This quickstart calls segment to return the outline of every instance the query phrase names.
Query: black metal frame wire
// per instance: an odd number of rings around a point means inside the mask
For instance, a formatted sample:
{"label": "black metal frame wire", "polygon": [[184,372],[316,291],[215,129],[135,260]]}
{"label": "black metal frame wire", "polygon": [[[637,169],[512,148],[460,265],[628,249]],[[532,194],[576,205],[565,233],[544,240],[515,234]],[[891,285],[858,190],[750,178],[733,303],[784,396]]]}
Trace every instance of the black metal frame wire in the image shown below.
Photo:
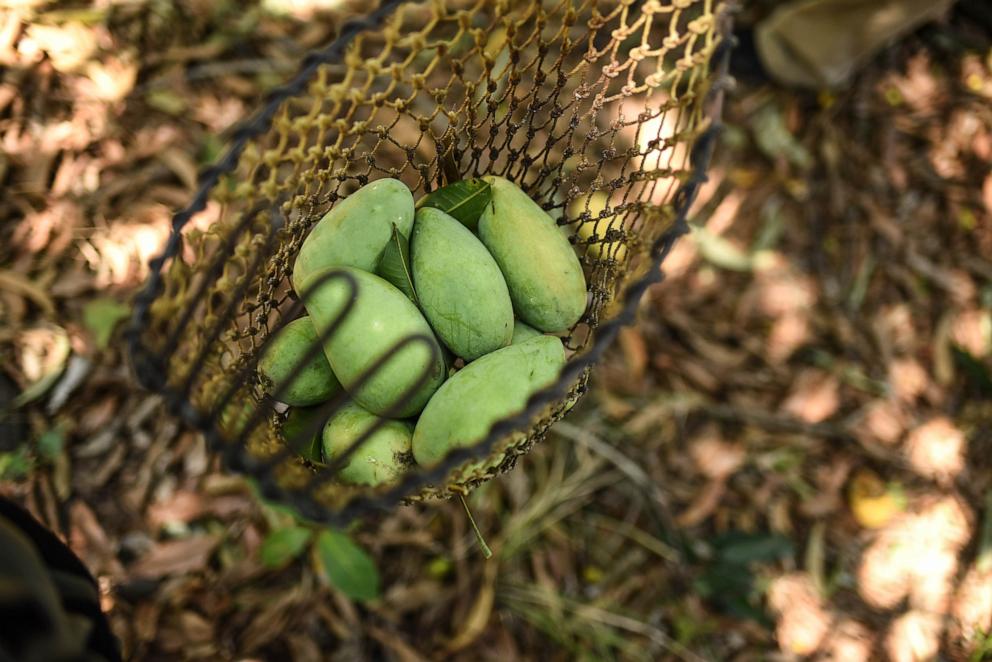
{"label": "black metal frame wire", "polygon": [[[406,0],[383,0],[378,9],[365,17],[347,22],[338,37],[324,49],[310,53],[293,79],[270,93],[259,113],[233,131],[230,148],[218,162],[202,173],[192,202],[173,217],[172,230],[162,254],[152,260],[150,278],[135,300],[135,307],[126,337],[135,375],[142,386],[162,394],[169,410],[204,433],[211,451],[219,453],[226,469],[253,476],[263,497],[286,504],[307,520],[338,526],[376,511],[391,509],[426,486],[442,482],[456,466],[489,456],[499,440],[530,425],[540,412],[566,396],[569,390],[601,357],[621,328],[634,322],[639,301],[646,289],[664,278],[661,266],[678,239],[689,231],[687,216],[707,173],[721,128],[723,99],[731,81],[728,74],[730,52],[733,48],[732,25],[733,4],[720,14],[717,29],[721,39],[710,60],[714,77],[705,102],[705,116],[710,122],[691,147],[691,174],[676,192],[672,204],[677,213],[673,225],[650,247],[651,265],[645,275],[627,287],[620,314],[597,327],[591,347],[568,361],[555,384],[532,395],[522,411],[493,425],[485,439],[471,447],[453,449],[437,467],[408,472],[403,480],[387,491],[355,495],[339,512],[322,506],[313,496],[314,485],[304,490],[287,489],[278,484],[272,468],[292,454],[290,443],[278,454],[261,461],[242,450],[249,431],[264,418],[264,407],[256,408],[234,442],[225,438],[218,426],[220,416],[268,346],[271,336],[265,341],[253,363],[242,366],[216,408],[206,415],[187,399],[188,382],[184,388],[169,387],[166,380],[167,353],[145,346],[141,337],[149,320],[151,306],[164,289],[162,269],[168,261],[177,257],[182,246],[181,231],[191,218],[205,208],[209,193],[222,176],[233,171],[249,141],[267,132],[282,102],[303,92],[319,66],[339,60],[354,37],[363,31],[378,27]],[[360,386],[401,349],[410,343],[429,340],[415,335],[399,342],[359,378]],[[322,334],[321,341],[287,378],[288,384],[338,327],[350,309],[349,305]],[[292,306],[298,312],[309,293],[330,279],[344,278],[353,292],[357,284],[347,273],[329,271]],[[344,454],[325,469],[332,472],[344,464],[350,454],[383,424],[382,420],[353,442]],[[283,221],[279,209],[271,208],[271,231],[265,239],[270,242]],[[338,409],[346,396],[323,403],[318,420]],[[237,236],[263,209],[250,211],[232,237]],[[412,393],[427,379],[427,370],[405,395]],[[304,436],[318,432],[319,421],[303,432]],[[237,291],[231,293],[232,306],[245,294]],[[220,261],[211,266],[211,270],[223,267]],[[400,408],[405,397],[393,405]],[[292,310],[284,318],[293,320]],[[173,338],[166,345],[175,347]]]}

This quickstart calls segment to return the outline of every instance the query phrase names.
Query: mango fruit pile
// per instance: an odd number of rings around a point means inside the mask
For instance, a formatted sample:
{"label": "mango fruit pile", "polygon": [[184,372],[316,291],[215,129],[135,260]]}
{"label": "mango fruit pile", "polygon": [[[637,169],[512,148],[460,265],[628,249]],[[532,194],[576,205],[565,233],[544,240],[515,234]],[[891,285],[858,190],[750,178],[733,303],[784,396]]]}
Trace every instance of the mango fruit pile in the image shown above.
{"label": "mango fruit pile", "polygon": [[[296,255],[291,281],[308,314],[286,324],[272,337],[258,364],[262,384],[273,398],[290,406],[282,430],[287,439],[312,426],[320,404],[346,391],[349,403],[324,422],[322,432],[296,449],[318,465],[338,458],[373,425],[382,423],[348,458],[336,478],[345,484],[374,486],[395,483],[413,463],[432,468],[452,449],[481,442],[492,424],[523,409],[530,395],[554,382],[566,359],[559,336],[579,321],[587,305],[586,281],[577,255],[552,218],[511,181],[491,176],[451,183],[415,203],[411,191],[400,181],[388,178],[371,182],[334,206],[313,228]],[[417,335],[427,340],[407,343],[373,370],[400,340]],[[324,340],[321,353],[312,349],[345,311],[338,327]]]}

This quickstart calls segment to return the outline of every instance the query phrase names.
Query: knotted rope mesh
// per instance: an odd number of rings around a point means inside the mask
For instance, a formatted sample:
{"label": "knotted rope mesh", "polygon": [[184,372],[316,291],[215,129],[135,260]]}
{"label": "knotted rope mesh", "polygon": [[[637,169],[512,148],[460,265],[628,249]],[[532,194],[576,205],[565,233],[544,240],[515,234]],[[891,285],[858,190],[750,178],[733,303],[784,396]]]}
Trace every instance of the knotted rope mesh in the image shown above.
{"label": "knotted rope mesh", "polygon": [[[262,109],[234,133],[228,153],[204,174],[193,202],[174,217],[172,235],[137,303],[129,340],[136,373],[143,384],[164,394],[172,408],[205,434],[228,468],[252,475],[266,497],[286,503],[311,520],[339,523],[377,507],[463,492],[512,466],[584,392],[590,368],[624,323],[630,322],[642,291],[661,277],[659,266],[676,238],[686,231],[685,215],[704,176],[718,123],[729,40],[730,3],[710,0],[434,0],[427,2],[385,0],[376,11],[345,26],[338,40],[307,58],[296,78],[272,93]],[[280,407],[263,393],[255,368],[270,336],[304,309],[289,283],[293,261],[308,231],[335,203],[369,182],[386,176],[402,180],[418,198],[446,181],[497,174],[516,182],[555,219],[579,254],[589,288],[587,312],[563,339],[570,358],[557,383],[533,396],[524,411],[495,425],[480,444],[451,452],[440,467],[413,468],[398,485],[381,489],[344,487],[333,479],[346,457],[323,467],[303,460],[293,450],[320,426],[287,440]],[[452,469],[476,458],[502,458],[452,478]],[[341,397],[324,405],[324,419],[344,403]]]}

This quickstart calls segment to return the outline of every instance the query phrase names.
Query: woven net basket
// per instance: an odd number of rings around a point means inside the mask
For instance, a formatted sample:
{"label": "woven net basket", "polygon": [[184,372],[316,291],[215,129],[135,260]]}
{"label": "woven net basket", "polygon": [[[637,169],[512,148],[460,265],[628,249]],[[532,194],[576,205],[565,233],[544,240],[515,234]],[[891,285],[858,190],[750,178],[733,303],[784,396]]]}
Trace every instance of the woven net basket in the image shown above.
{"label": "woven net basket", "polygon": [[[138,302],[128,341],[136,374],[145,386],[162,393],[174,411],[203,433],[229,469],[251,475],[265,497],[285,503],[307,518],[337,524],[375,508],[461,493],[511,467],[584,392],[590,368],[624,323],[630,322],[643,289],[662,278],[659,266],[676,238],[686,231],[685,215],[704,176],[718,123],[729,42],[730,4],[716,0],[438,0],[425,2],[385,0],[376,11],[345,26],[336,41],[308,57],[292,81],[273,92],[257,114],[237,129],[221,162],[204,172],[194,200],[174,217],[173,231]],[[292,451],[301,440],[284,438],[280,406],[264,396],[255,368],[268,338],[304,309],[288,282],[295,256],[311,226],[337,202],[370,181],[390,176],[404,181],[418,198],[445,182],[490,173],[512,179],[557,220],[580,256],[589,290],[586,313],[563,339],[570,358],[557,383],[533,396],[524,411],[497,424],[477,446],[453,451],[440,467],[410,470],[400,484],[382,489],[345,488],[333,479],[340,463],[316,467]],[[500,457],[469,472],[451,473],[471,459]],[[344,403],[337,399],[325,405],[327,417]]]}

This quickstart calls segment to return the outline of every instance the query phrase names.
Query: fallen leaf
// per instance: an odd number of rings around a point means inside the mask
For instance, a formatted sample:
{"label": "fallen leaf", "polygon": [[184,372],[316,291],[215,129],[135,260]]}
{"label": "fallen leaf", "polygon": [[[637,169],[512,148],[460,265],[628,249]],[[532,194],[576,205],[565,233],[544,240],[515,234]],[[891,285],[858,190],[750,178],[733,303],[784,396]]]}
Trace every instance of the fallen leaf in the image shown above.
{"label": "fallen leaf", "polygon": [[334,530],[325,530],[317,537],[316,550],[326,576],[332,585],[350,598],[365,601],[372,600],[378,597],[380,584],[378,571],[371,556],[345,534]]}
{"label": "fallen leaf", "polygon": [[154,530],[170,524],[181,523],[189,523],[203,514],[206,508],[203,498],[198,492],[187,490],[178,490],[165,499],[154,502],[148,507],[147,517]]}
{"label": "fallen leaf", "polygon": [[37,379],[14,399],[11,406],[18,408],[43,396],[56,382],[64,370],[71,351],[71,347],[68,335],[64,329],[53,324],[25,331],[20,337],[22,368],[26,374],[35,374]]}
{"label": "fallen leaf", "polygon": [[55,316],[55,305],[48,293],[26,277],[16,272],[8,270],[0,270],[0,289],[6,290],[29,299],[35,303],[47,316]]}
{"label": "fallen leaf", "polygon": [[910,431],[905,443],[905,451],[913,468],[921,475],[945,482],[952,480],[965,469],[967,442],[963,432],[955,426],[951,420],[945,417],[937,417]]}
{"label": "fallen leaf", "polygon": [[813,163],[813,157],[788,129],[782,109],[776,104],[767,104],[753,114],[750,122],[755,142],[765,155],[774,160],[784,158],[802,170],[809,168]]}
{"label": "fallen leaf", "polygon": [[693,441],[689,450],[690,455],[701,473],[711,479],[726,479],[739,469],[746,459],[746,449],[740,444],[727,442],[721,439],[715,429],[711,429],[706,435]]}
{"label": "fallen leaf", "polygon": [[753,262],[750,255],[731,241],[721,236],[714,234],[704,227],[698,226],[692,226],[692,238],[702,258],[715,266],[728,271],[750,271],[753,267]]}
{"label": "fallen leaf", "polygon": [[105,297],[91,300],[83,308],[83,323],[90,332],[98,349],[104,349],[108,346],[114,330],[121,321],[130,315],[130,308],[114,299]]}
{"label": "fallen leaf", "polygon": [[163,88],[149,91],[145,97],[146,102],[151,106],[156,109],[171,115],[179,115],[185,112],[188,108],[186,99],[181,95],[169,89]]}
{"label": "fallen leaf", "polygon": [[98,45],[95,31],[79,22],[69,22],[62,25],[45,25],[34,21],[27,29],[27,38],[31,40],[49,56],[55,69],[61,72],[70,73],[77,71],[96,53]]}
{"label": "fallen leaf", "polygon": [[428,658],[421,656],[416,649],[406,642],[399,633],[386,630],[369,624],[368,631],[369,635],[391,651],[395,658],[399,662],[428,662]]}
{"label": "fallen leaf", "polygon": [[38,451],[42,457],[50,461],[54,461],[62,452],[64,446],[65,436],[64,430],[60,427],[55,427],[48,430],[40,436],[37,443]]}
{"label": "fallen leaf", "polygon": [[867,528],[882,528],[904,509],[904,501],[898,489],[887,485],[873,472],[867,469],[861,469],[854,474],[849,489],[849,504],[853,515],[860,525]]}
{"label": "fallen leaf", "polygon": [[629,375],[629,379],[633,382],[638,383],[642,381],[649,361],[646,343],[640,331],[633,327],[622,327],[617,337],[625,357]]}
{"label": "fallen leaf", "polygon": [[485,629],[491,616],[495,597],[495,586],[499,565],[495,558],[484,562],[482,584],[479,589],[473,604],[461,625],[457,634],[448,642],[447,649],[450,653],[463,649],[473,643],[482,633]]}
{"label": "fallen leaf", "polygon": [[209,620],[192,611],[183,611],[180,616],[180,627],[187,641],[195,643],[209,642],[214,640],[214,627]]}
{"label": "fallen leaf", "polygon": [[827,639],[821,646],[824,656],[823,660],[831,660],[847,662],[870,662],[874,638],[871,631],[863,624],[848,618],[844,618],[838,623],[832,624],[831,631]]}
{"label": "fallen leaf", "polygon": [[304,551],[312,536],[311,530],[305,527],[289,526],[272,531],[264,540],[259,550],[259,557],[264,566],[271,568],[281,568],[297,557]]}
{"label": "fallen leaf", "polygon": [[726,491],[725,482],[721,480],[710,480],[699,492],[688,508],[677,517],[677,523],[683,527],[691,527],[700,524],[714,513]]}
{"label": "fallen leaf", "polygon": [[91,371],[93,364],[88,358],[74,353],[69,359],[63,374],[54,386],[45,410],[49,415],[54,414],[63,407],[70,397],[84,382]]}
{"label": "fallen leaf", "polygon": [[152,579],[201,570],[205,567],[212,553],[220,542],[220,536],[203,534],[183,539],[159,543],[148,553],[139,559],[128,568],[130,576]]}
{"label": "fallen leaf", "polygon": [[899,399],[905,402],[911,402],[925,393],[930,384],[929,377],[924,367],[916,360],[912,358],[901,358],[892,360],[888,367],[888,381],[893,394]]}
{"label": "fallen leaf", "polygon": [[768,603],[777,616],[776,632],[779,645],[783,650],[794,655],[810,655],[817,651],[821,643],[829,633],[832,618],[810,577],[805,573],[793,573],[773,579],[768,592]]}
{"label": "fallen leaf", "polygon": [[941,614],[912,610],[898,617],[891,625],[885,640],[884,647],[889,659],[893,662],[915,662],[936,659],[939,649],[943,618]]}
{"label": "fallen leaf", "polygon": [[983,571],[976,563],[968,572],[959,585],[952,609],[954,620],[954,626],[959,638],[972,648],[977,646],[984,633],[992,632],[992,568]]}
{"label": "fallen leaf", "polygon": [[978,310],[973,308],[961,312],[954,316],[950,331],[952,340],[957,346],[977,359],[981,359],[992,353],[992,313],[987,310]]}
{"label": "fallen leaf", "polygon": [[816,370],[803,370],[795,380],[792,391],[782,405],[783,410],[808,423],[819,423],[831,417],[836,411],[840,404],[839,388],[840,384],[838,379],[834,375]]}
{"label": "fallen leaf", "polygon": [[133,89],[138,76],[139,64],[111,56],[99,62],[89,62],[86,67],[86,74],[91,84],[90,91],[93,96],[104,101],[117,102],[128,96]]}
{"label": "fallen leaf", "polygon": [[859,437],[869,441],[876,441],[888,445],[893,445],[899,441],[905,429],[905,415],[897,404],[889,400],[874,400],[863,409],[860,421],[855,427],[856,433]]}

